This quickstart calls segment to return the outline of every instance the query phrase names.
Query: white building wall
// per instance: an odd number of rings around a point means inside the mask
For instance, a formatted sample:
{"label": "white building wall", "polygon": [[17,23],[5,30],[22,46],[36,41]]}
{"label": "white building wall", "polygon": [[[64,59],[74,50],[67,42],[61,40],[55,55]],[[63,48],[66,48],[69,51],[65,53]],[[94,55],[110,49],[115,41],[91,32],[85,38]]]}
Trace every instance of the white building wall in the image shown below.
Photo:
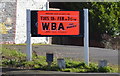
{"label": "white building wall", "polygon": [[[17,0],[17,6],[16,21],[16,30],[15,39],[15,43],[18,44],[25,43],[27,38],[26,35],[27,37],[26,33],[27,35],[26,30],[27,32],[26,28],[27,30],[26,26],[27,28],[26,23],[26,9],[32,9],[36,10],[34,9],[39,10],[46,10],[46,4],[47,0]],[[49,38],[45,37],[32,37],[31,40],[32,43],[49,43],[49,39],[48,41]]]}

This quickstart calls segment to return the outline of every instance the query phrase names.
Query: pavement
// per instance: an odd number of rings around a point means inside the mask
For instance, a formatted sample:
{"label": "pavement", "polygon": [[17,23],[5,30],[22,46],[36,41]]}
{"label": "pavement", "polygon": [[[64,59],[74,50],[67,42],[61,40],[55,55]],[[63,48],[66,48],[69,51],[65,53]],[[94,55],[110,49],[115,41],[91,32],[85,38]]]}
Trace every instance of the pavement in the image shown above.
{"label": "pavement", "polygon": [[[83,61],[84,59],[84,47],[80,46],[76,46],[60,45],[33,45],[32,48],[32,50],[36,52],[37,55],[46,56],[46,53],[54,53],[54,57],[58,58],[63,57],[73,58],[74,59]],[[109,63],[113,65],[118,65],[118,50],[107,49],[99,48],[90,47],[89,52],[90,62],[94,62],[98,63],[99,60],[107,60],[108,62]],[[8,48],[11,49],[15,49],[19,51],[21,51],[25,53],[26,53],[26,45],[4,45]]]}
{"label": "pavement", "polygon": [[0,72],[0,75],[5,76],[120,76],[120,74],[118,73],[78,73],[68,72],[64,72],[52,71],[48,71],[34,70],[27,70],[21,69],[23,70],[17,69],[3,68],[9,70],[5,72]]}

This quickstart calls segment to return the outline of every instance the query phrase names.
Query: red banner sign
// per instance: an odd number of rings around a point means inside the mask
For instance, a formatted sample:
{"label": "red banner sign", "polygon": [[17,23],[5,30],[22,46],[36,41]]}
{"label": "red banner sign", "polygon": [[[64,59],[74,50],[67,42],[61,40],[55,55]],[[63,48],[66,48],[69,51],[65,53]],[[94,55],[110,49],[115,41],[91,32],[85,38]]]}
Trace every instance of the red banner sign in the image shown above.
{"label": "red banner sign", "polygon": [[80,11],[38,11],[38,16],[37,14],[38,20],[38,34],[41,35],[80,35]]}

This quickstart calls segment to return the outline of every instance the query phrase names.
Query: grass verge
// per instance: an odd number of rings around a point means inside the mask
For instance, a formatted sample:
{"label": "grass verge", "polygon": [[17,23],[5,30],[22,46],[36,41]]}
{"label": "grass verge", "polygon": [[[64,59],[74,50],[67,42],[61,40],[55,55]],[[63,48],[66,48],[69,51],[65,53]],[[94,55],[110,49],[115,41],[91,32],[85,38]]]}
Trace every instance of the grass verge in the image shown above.
{"label": "grass verge", "polygon": [[90,63],[90,65],[88,66],[83,62],[71,60],[72,59],[65,59],[66,64],[66,68],[64,69],[60,69],[57,64],[57,59],[54,59],[54,60],[51,66],[49,68],[46,61],[46,57],[44,56],[39,56],[34,53],[33,54],[33,61],[26,61],[26,56],[25,54],[20,52],[21,51],[12,50],[4,47],[3,49],[3,47],[1,48],[0,49],[2,51],[1,56],[2,54],[2,58],[0,66],[12,68],[21,69],[34,69],[39,70],[56,71],[71,72],[83,73],[92,72],[105,72],[103,73],[109,72],[116,73],[119,71],[115,70],[117,69],[110,66],[102,67],[98,67],[98,65],[94,63]]}

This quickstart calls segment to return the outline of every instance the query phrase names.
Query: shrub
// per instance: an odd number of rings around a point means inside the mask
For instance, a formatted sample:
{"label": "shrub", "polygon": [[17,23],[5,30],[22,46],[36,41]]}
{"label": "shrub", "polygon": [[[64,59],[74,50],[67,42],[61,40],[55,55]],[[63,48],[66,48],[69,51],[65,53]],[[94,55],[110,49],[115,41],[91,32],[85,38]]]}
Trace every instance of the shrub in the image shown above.
{"label": "shrub", "polygon": [[100,72],[112,72],[113,70],[111,67],[107,66],[105,67],[101,67],[97,70]]}
{"label": "shrub", "polygon": [[66,63],[66,67],[69,68],[74,68],[79,66],[80,62],[74,61],[73,60],[71,61],[67,60]]}
{"label": "shrub", "polygon": [[98,65],[91,63],[90,64],[88,70],[88,72],[98,72]]}

